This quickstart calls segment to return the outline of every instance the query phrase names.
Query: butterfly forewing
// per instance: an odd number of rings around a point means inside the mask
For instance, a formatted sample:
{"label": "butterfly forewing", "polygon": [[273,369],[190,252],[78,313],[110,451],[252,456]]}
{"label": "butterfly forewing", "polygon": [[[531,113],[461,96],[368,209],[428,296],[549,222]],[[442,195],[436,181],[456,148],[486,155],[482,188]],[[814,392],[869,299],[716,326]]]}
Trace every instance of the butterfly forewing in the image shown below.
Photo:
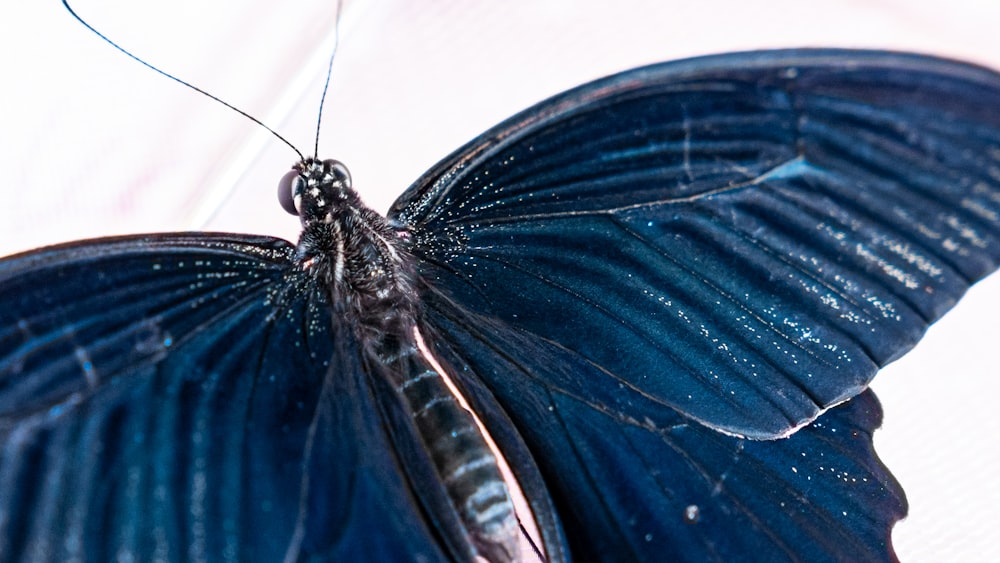
{"label": "butterfly forewing", "polygon": [[997,267],[1000,230],[1000,151],[1000,77],[986,69],[925,57],[870,52],[780,51],[710,57],[637,69],[568,92],[512,118],[444,160],[395,203],[391,216],[410,228],[424,277],[465,307],[563,345],[602,367],[609,374],[586,384],[647,396],[721,431],[758,438],[782,436],[864,389],[877,369],[909,349],[936,318],[953,305],[971,283]]}

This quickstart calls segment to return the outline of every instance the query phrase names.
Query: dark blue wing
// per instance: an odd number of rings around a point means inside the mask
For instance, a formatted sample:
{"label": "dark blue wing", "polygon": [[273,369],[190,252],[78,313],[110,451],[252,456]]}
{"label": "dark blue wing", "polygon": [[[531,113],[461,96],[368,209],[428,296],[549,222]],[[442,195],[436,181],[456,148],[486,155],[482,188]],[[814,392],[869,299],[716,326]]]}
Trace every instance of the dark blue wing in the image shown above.
{"label": "dark blue wing", "polygon": [[658,403],[724,432],[758,438],[783,436],[864,389],[878,368],[911,348],[929,324],[948,310],[971,284],[996,268],[1000,252],[1000,75],[961,63],[913,55],[843,51],[778,51],[706,57],[634,70],[583,86],[538,105],[496,127],[437,165],[394,204],[391,216],[411,231],[423,278],[469,310],[488,314],[539,338],[558,343],[601,368],[588,386]]}
{"label": "dark blue wing", "polygon": [[439,536],[422,510],[397,451],[407,437],[388,434],[387,420],[407,418],[395,394],[375,391],[363,367],[352,331],[337,324],[330,305],[312,281],[291,265],[292,246],[275,239],[234,235],[158,235],[78,243],[22,255],[0,262],[0,561],[229,560],[443,560]]}
{"label": "dark blue wing", "polygon": [[[729,436],[692,421],[675,410],[650,399],[590,383],[608,376],[602,369],[573,351],[497,322],[463,314],[438,293],[428,291],[429,321],[438,328],[437,353],[454,364],[466,367],[455,375],[476,406],[483,393],[481,378],[508,412],[536,457],[565,528],[571,552],[580,560],[609,561],[870,561],[891,559],[890,529],[906,512],[906,502],[901,488],[875,456],[870,435],[881,424],[881,409],[870,391],[828,411],[815,422],[786,439],[762,442]],[[477,408],[489,426],[493,421],[487,409]]]}

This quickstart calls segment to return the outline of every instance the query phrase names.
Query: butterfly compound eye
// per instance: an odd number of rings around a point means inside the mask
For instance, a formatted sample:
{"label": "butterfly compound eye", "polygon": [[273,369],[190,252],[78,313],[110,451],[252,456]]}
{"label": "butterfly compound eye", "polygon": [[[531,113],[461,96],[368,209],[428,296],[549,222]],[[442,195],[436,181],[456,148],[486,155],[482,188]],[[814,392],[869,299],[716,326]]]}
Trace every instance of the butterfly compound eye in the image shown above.
{"label": "butterfly compound eye", "polygon": [[285,174],[278,183],[278,198],[281,205],[287,212],[293,215],[299,215],[299,211],[296,203],[296,193],[300,188],[300,184],[304,181],[301,176],[298,170],[294,169]]}
{"label": "butterfly compound eye", "polygon": [[343,184],[344,187],[351,188],[352,186],[351,176],[349,171],[345,165],[339,161],[331,159],[323,160],[324,167],[330,174],[334,176],[335,180]]}

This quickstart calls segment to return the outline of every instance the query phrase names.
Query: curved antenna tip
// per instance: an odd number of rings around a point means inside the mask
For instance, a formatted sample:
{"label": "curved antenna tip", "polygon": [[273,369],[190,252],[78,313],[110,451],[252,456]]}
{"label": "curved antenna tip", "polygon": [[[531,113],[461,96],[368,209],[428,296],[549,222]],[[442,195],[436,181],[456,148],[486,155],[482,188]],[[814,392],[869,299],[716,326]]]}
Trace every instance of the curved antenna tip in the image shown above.
{"label": "curved antenna tip", "polygon": [[321,127],[323,111],[326,97],[330,83],[332,74],[332,66],[338,49],[340,37],[340,25],[343,7],[343,0],[338,0],[336,9],[334,35],[334,44],[329,61],[324,86],[321,96],[317,118],[316,130],[314,148],[313,154],[314,158],[318,158],[318,149]]}
{"label": "curved antenna tip", "polygon": [[[159,74],[193,90],[223,105],[262,127],[288,146],[298,155],[300,161],[305,159],[304,155],[289,141],[255,117],[216,96],[173,75],[162,70],[140,58],[116,43],[89,24],[71,8],[67,0],[62,0],[63,6],[76,20],[93,33],[119,51],[127,56]],[[339,19],[339,7],[338,9],[338,21]]]}

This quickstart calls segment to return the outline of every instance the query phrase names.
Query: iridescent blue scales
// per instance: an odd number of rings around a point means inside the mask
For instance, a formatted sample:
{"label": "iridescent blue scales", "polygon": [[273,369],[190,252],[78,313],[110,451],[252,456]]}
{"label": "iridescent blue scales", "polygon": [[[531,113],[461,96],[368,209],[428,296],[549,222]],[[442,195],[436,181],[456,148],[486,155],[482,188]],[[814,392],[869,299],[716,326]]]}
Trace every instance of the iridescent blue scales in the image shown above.
{"label": "iridescent blue scales", "polygon": [[9,257],[0,262],[0,560],[421,561],[519,558],[510,546],[523,532],[477,417],[509,466],[539,533],[535,542],[547,560],[890,560],[890,528],[907,510],[902,490],[875,456],[870,440],[882,413],[867,385],[879,368],[901,355],[974,283],[997,268],[1000,248],[1000,76],[984,68],[923,56],[863,51],[795,50],[704,57],[631,70],[561,94],[503,122],[442,161],[404,193],[384,219],[361,205],[339,163],[307,160],[285,180],[285,204],[300,213],[305,231],[297,246],[269,237],[212,233],[157,234],[77,242]]}

